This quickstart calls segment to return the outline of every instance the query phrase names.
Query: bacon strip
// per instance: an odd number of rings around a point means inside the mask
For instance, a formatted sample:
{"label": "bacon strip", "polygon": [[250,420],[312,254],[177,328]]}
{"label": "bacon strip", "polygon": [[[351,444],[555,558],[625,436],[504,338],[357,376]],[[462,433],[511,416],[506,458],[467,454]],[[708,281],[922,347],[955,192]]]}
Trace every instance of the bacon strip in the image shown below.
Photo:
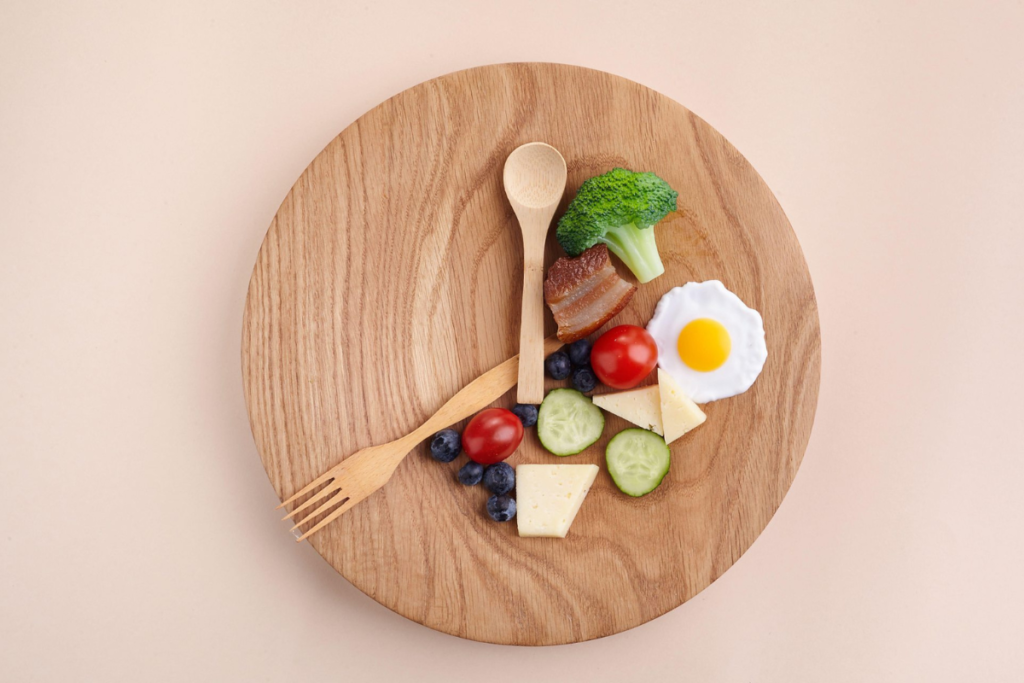
{"label": "bacon strip", "polygon": [[561,342],[570,343],[587,336],[613,317],[625,307],[638,288],[619,276],[612,263],[606,245],[600,244],[587,250],[574,259],[560,257],[550,268],[544,286],[545,300],[551,310],[558,325],[557,337]]}

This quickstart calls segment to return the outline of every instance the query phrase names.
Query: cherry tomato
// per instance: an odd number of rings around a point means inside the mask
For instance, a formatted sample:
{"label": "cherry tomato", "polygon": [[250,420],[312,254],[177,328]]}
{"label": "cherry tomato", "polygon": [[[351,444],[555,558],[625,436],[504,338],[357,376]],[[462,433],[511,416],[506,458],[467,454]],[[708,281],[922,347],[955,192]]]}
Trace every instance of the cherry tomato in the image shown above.
{"label": "cherry tomato", "polygon": [[591,354],[591,364],[597,378],[606,385],[618,389],[628,389],[637,386],[654,368],[657,363],[658,353],[656,342],[644,328],[631,325],[619,325],[605,332],[594,344]]}
{"label": "cherry tomato", "polygon": [[482,411],[471,419],[462,434],[462,447],[468,457],[475,462],[486,465],[493,464],[504,460],[517,449],[523,438],[524,430],[521,420],[511,411],[501,408],[490,408]]}

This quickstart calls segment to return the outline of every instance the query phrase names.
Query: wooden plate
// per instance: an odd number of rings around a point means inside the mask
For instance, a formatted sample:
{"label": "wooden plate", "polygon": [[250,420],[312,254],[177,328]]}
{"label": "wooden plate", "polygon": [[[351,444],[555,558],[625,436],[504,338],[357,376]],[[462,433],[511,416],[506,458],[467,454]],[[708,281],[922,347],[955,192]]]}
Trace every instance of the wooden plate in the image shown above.
{"label": "wooden plate", "polygon": [[[260,250],[248,293],[243,332],[243,371],[247,404],[257,447],[271,482],[282,499],[359,448],[392,440],[415,428],[464,384],[517,352],[522,253],[520,232],[502,189],[502,165],[519,144],[542,139],[559,149],[568,163],[568,186],[559,215],[584,179],[617,166],[656,172],[680,192],[679,209],[655,228],[667,272],[641,289],[614,323],[647,324],[662,293],[688,281],[718,279],[764,316],[769,354],[763,373],[746,394],[706,405],[707,423],[673,445],[671,470],[662,486],[639,500],[618,493],[603,467],[604,443],[627,424],[610,415],[602,441],[567,462],[600,464],[602,470],[566,540],[518,538],[515,524],[492,523],[484,511],[485,490],[458,485],[454,475],[463,459],[444,465],[431,460],[424,445],[405,459],[389,485],[311,539],[314,549],[360,590],[408,619],[457,636],[496,643],[539,645],[582,641],[623,631],[663,614],[697,594],[730,567],[765,528],[793,480],[810,435],[819,385],[820,345],[815,293],[798,242],[777,200],[749,163],[715,130],[681,105],[635,82],[584,68],[542,63],[486,66],[448,75],[414,87],[382,103],[343,131],[314,159],[282,203]],[[530,429],[512,464],[554,461]],[[551,230],[548,264],[560,253]],[[497,404],[514,405],[514,389]]]}

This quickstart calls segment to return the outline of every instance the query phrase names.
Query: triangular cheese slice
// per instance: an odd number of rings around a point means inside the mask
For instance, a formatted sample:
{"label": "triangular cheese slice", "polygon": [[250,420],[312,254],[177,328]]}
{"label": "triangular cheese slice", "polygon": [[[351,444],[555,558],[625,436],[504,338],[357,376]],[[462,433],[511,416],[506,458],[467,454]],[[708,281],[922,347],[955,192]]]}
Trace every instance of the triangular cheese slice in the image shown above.
{"label": "triangular cheese slice", "polygon": [[658,378],[660,390],[660,410],[664,428],[664,435],[666,443],[671,443],[706,420],[706,416],[698,406],[686,395],[673,377],[659,367],[658,372]]}
{"label": "triangular cheese slice", "polygon": [[592,400],[595,405],[609,412],[619,416],[640,427],[663,435],[663,422],[659,387],[654,385],[615,393],[594,396]]}
{"label": "triangular cheese slice", "polygon": [[551,537],[564,538],[573,522],[581,505],[598,473],[598,465],[524,464],[516,467],[516,486],[517,520],[519,535],[523,537]]}

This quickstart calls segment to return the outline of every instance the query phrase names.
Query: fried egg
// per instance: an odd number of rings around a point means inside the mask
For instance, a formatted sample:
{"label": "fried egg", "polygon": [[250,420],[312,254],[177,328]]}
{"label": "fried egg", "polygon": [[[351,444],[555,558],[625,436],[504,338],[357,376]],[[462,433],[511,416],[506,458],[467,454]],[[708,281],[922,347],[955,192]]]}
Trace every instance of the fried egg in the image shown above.
{"label": "fried egg", "polygon": [[740,394],[750,388],[760,373],[767,358],[767,351],[762,317],[758,312],[748,307],[718,280],[694,282],[672,289],[661,298],[647,329],[657,343],[659,355],[658,364],[678,382],[685,393],[696,403],[704,403]]}

